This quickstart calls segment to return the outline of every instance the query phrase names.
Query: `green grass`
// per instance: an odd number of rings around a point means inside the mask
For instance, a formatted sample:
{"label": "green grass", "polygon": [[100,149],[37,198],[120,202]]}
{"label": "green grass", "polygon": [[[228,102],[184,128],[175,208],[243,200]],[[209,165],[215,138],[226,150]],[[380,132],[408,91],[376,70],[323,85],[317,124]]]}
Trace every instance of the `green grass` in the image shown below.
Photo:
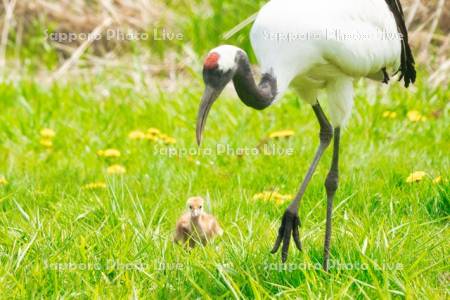
{"label": "green grass", "polygon": [[[378,90],[374,104],[366,100],[366,87],[358,84],[355,110],[342,138],[340,187],[337,192],[333,222],[332,259],[340,264],[328,273],[314,267],[322,262],[325,210],[324,180],[330,161],[330,150],[323,158],[302,202],[300,211],[303,253],[291,248],[288,265],[281,265],[279,255],[269,254],[285,205],[251,200],[254,193],[275,189],[284,194],[295,194],[318,144],[318,128],[311,109],[292,94],[287,94],[281,102],[262,112],[247,109],[232,96],[223,96],[212,109],[205,132],[203,148],[214,147],[219,143],[236,147],[254,147],[272,131],[291,128],[297,133],[290,139],[269,142],[277,147],[294,149],[293,155],[270,156],[264,155],[200,155],[172,157],[155,152],[156,144],[148,141],[133,141],[126,138],[131,130],[155,127],[177,139],[176,150],[195,149],[195,120],[201,89],[197,80],[192,89],[180,91],[176,94],[137,92],[131,88],[110,84],[98,77],[68,85],[41,86],[33,81],[0,84],[0,173],[9,183],[0,187],[0,297],[5,298],[128,298],[134,296],[160,298],[265,298],[273,296],[311,298],[337,297],[358,298],[412,298],[443,299],[449,296],[450,256],[449,205],[449,87],[431,90],[422,82],[409,92],[396,84],[383,96]],[[184,210],[187,197],[209,193],[212,209],[226,233],[210,245],[187,251],[171,242],[175,221]],[[39,130],[47,127],[56,131],[52,149],[48,150],[39,143]],[[118,148],[122,154],[120,158],[104,160],[95,153],[104,148]],[[406,183],[406,178],[414,171],[424,171],[429,174],[423,181],[413,184]],[[126,166],[125,175],[108,175],[105,168],[116,163]],[[428,118],[423,122],[410,122],[406,116],[409,110],[418,110]],[[83,184],[105,180],[108,188],[92,191],[82,189]],[[385,110],[396,111],[396,119],[386,119],[381,116]],[[438,185],[431,182],[437,175],[444,179]],[[109,94],[100,93],[101,88],[108,90]]]}

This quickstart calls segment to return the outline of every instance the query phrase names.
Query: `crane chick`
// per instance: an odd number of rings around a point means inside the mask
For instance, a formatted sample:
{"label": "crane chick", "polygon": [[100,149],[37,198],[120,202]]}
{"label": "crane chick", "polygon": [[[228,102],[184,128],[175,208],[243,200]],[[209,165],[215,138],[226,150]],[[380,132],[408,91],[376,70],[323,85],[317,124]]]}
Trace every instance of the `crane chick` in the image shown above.
{"label": "crane chick", "polygon": [[218,223],[215,217],[203,211],[204,198],[197,196],[195,197],[190,197],[187,201],[188,212],[184,213],[179,219],[176,224],[176,230],[174,238],[174,242],[181,242],[184,244],[188,242],[190,247],[194,247],[198,242],[205,246],[214,236],[223,234],[223,230]]}

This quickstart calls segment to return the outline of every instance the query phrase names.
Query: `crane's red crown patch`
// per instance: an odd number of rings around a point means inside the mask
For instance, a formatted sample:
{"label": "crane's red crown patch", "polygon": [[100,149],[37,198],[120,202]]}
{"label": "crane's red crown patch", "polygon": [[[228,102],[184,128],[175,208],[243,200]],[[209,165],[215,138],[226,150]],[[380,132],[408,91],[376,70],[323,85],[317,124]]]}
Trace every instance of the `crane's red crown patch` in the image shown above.
{"label": "crane's red crown patch", "polygon": [[219,53],[213,52],[206,57],[204,64],[204,68],[207,69],[213,69],[217,67],[218,65],[218,61],[220,57]]}

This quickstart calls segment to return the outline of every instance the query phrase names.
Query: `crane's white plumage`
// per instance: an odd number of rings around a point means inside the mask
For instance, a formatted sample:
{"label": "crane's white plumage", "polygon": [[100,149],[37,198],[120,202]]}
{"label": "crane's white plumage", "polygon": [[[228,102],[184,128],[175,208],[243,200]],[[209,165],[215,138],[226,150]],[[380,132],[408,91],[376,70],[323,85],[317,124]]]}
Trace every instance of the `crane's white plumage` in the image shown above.
{"label": "crane's white plumage", "polygon": [[251,30],[251,42],[255,53],[261,66],[261,72],[272,72],[277,80],[278,100],[290,84],[304,100],[312,104],[316,102],[319,89],[325,89],[328,95],[331,119],[334,126],[341,126],[349,116],[353,101],[352,83],[354,78],[366,77],[383,79],[382,68],[397,70],[400,64],[401,46],[396,24],[391,12],[384,0],[272,0],[261,9]]}
{"label": "crane's white plumage", "polygon": [[[353,102],[353,79],[366,77],[382,81],[384,78],[382,68],[395,71],[399,68],[401,55],[401,44],[395,19],[384,0],[271,0],[260,10],[252,28],[250,37],[253,48],[261,67],[261,72],[273,74],[277,82],[277,100],[281,98],[290,84],[304,100],[311,104],[316,103],[319,90],[324,89],[328,96],[331,120],[334,126],[342,126],[349,117]],[[236,67],[235,58],[239,48],[229,45],[223,45],[209,51],[219,53],[218,68],[223,71],[231,70]]]}

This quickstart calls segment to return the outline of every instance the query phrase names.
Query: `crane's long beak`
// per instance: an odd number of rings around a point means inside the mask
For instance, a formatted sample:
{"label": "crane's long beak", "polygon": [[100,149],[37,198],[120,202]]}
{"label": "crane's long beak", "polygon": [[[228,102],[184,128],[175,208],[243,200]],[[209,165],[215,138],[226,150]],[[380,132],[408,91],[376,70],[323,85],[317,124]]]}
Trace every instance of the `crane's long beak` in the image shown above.
{"label": "crane's long beak", "polygon": [[222,89],[218,89],[213,87],[207,84],[200,104],[200,105],[197,117],[196,133],[197,143],[200,146],[202,138],[202,135],[208,114],[212,105],[221,93]]}

